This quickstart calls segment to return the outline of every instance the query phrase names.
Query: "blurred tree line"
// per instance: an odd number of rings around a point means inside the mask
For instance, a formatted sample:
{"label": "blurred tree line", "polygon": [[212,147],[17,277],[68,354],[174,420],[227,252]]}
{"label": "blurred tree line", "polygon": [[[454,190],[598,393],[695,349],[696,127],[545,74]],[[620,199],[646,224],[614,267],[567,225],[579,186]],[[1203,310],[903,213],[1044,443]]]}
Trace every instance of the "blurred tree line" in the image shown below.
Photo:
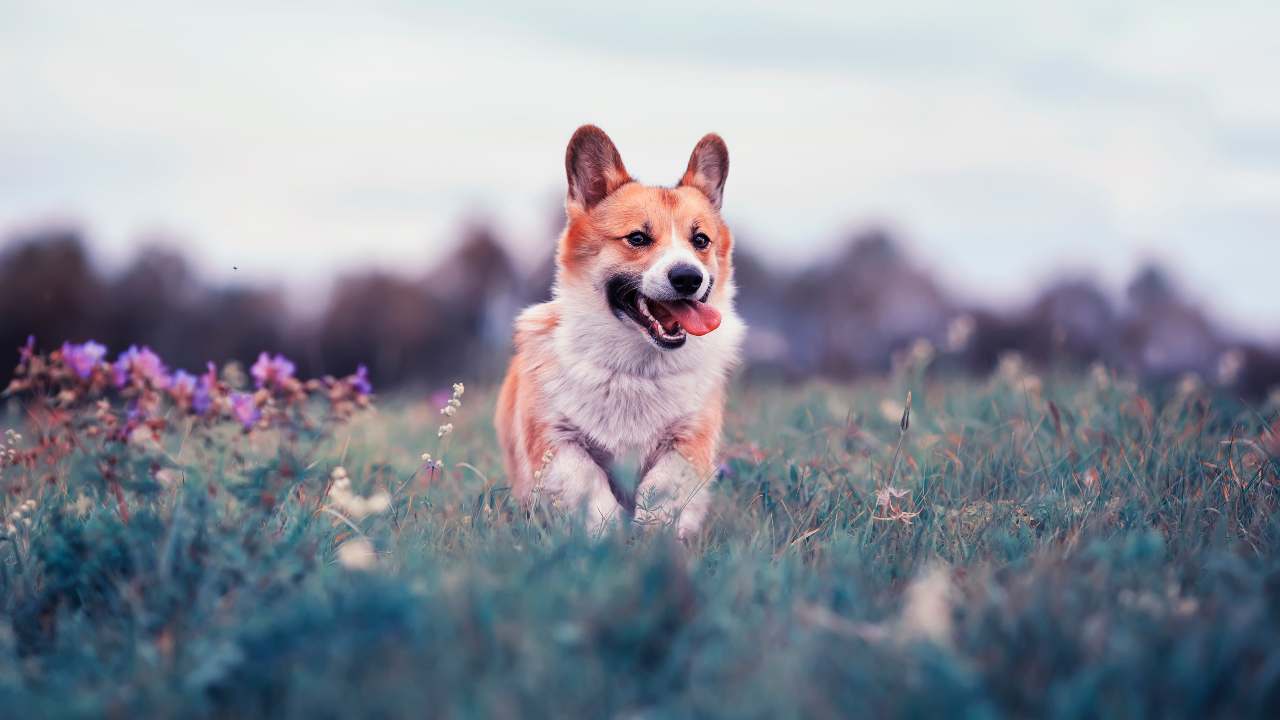
{"label": "blurred tree line", "polygon": [[[120,273],[105,274],[92,261],[80,230],[52,225],[7,237],[0,252],[0,348],[13,352],[32,334],[46,350],[68,340],[97,339],[116,352],[132,344],[149,344],[173,366],[196,370],[208,360],[250,362],[261,350],[284,352],[308,375],[348,373],[364,362],[380,388],[401,384],[496,378],[506,364],[512,318],[523,306],[549,297],[553,267],[549,257],[530,273],[522,272],[493,232],[480,223],[465,230],[457,244],[439,263],[419,274],[366,270],[340,276],[318,317],[297,318],[280,288],[246,285],[215,286],[203,281],[180,252],[170,246],[146,245]],[[1280,384],[1280,355],[1273,349],[1228,338],[1155,267],[1144,268],[1131,282],[1124,297],[1114,301],[1088,278],[1067,278],[1049,285],[1027,306],[994,311],[953,298],[884,231],[872,229],[852,234],[839,252],[795,273],[772,269],[740,241],[735,257],[740,310],[751,328],[746,345],[747,373],[793,379],[819,375],[840,379],[885,370],[906,350],[927,348],[944,369],[985,374],[1009,351],[1042,366],[1083,367],[1095,361],[1146,377],[1175,378],[1189,374],[1257,396]],[[0,362],[0,384],[6,383],[12,362]]]}

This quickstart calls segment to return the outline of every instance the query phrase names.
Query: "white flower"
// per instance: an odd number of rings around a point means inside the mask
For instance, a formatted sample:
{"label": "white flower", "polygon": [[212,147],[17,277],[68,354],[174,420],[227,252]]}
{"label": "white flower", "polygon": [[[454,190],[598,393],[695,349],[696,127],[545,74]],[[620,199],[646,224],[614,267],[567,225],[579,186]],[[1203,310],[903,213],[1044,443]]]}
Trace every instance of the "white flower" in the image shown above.
{"label": "white flower", "polygon": [[898,488],[891,485],[877,490],[875,494],[877,507],[883,509],[883,515],[873,515],[873,519],[884,521],[894,521],[909,525],[921,513],[908,509],[905,504],[898,504],[900,500],[906,499],[910,503],[911,491],[907,489]]}
{"label": "white flower", "polygon": [[446,406],[440,410],[441,414],[442,414],[448,417],[452,417],[456,414],[457,408],[451,404]]}
{"label": "white flower", "polygon": [[391,496],[385,491],[379,491],[368,497],[360,496],[352,491],[350,480],[343,468],[339,467],[333,473],[334,481],[328,492],[328,498],[332,507],[354,521],[358,521],[369,515],[380,514],[386,511],[391,506]]}
{"label": "white flower", "polygon": [[363,497],[352,492],[348,488],[335,485],[331,490],[328,496],[333,507],[346,516],[353,520],[358,521],[370,515],[383,513],[390,507],[391,501],[389,494],[384,491],[380,491],[368,497]]}
{"label": "white flower", "polygon": [[967,314],[955,317],[948,324],[946,332],[946,349],[951,352],[960,352],[967,347],[976,327],[976,322],[972,316]]}
{"label": "white flower", "polygon": [[371,514],[380,514],[386,511],[390,507],[391,501],[390,495],[384,491],[380,491],[365,499],[365,508]]}
{"label": "white flower", "polygon": [[1217,382],[1222,385],[1231,385],[1236,383],[1245,365],[1245,355],[1240,349],[1233,349],[1222,353],[1218,360],[1217,373]]}
{"label": "white flower", "polygon": [[935,355],[935,349],[932,343],[926,338],[918,338],[911,344],[908,354],[912,363],[918,368],[924,367],[930,363]]}
{"label": "white flower", "polygon": [[1177,385],[1177,395],[1183,398],[1191,396],[1200,391],[1202,384],[1199,376],[1193,372],[1189,372],[1183,374],[1179,379]]}
{"label": "white flower", "polygon": [[1103,390],[1109,388],[1111,378],[1110,373],[1104,364],[1100,362],[1094,362],[1090,367],[1089,374],[1092,381],[1097,388]]}
{"label": "white flower", "polygon": [[354,570],[370,570],[376,565],[377,558],[375,550],[372,544],[367,538],[361,537],[349,539],[337,548],[337,558],[340,564],[346,568]]}
{"label": "white flower", "polygon": [[911,490],[899,488],[891,485],[877,490],[875,494],[877,502],[877,506],[886,508],[890,507],[894,500],[911,497]]}
{"label": "white flower", "polygon": [[879,410],[883,419],[888,422],[896,424],[900,422],[905,410],[904,404],[891,398],[884,398],[879,405]]}
{"label": "white flower", "polygon": [[443,437],[447,435],[453,431],[453,425],[450,423],[443,425],[439,427],[438,432],[438,437]]}
{"label": "white flower", "polygon": [[452,387],[454,397],[459,398],[463,395],[465,391],[465,386],[460,382],[458,383],[454,383]]}
{"label": "white flower", "polygon": [[912,581],[905,593],[905,601],[898,624],[899,639],[903,641],[916,640],[927,640],[942,645],[949,644],[952,633],[952,611],[953,589],[949,571],[942,565],[933,565]]}

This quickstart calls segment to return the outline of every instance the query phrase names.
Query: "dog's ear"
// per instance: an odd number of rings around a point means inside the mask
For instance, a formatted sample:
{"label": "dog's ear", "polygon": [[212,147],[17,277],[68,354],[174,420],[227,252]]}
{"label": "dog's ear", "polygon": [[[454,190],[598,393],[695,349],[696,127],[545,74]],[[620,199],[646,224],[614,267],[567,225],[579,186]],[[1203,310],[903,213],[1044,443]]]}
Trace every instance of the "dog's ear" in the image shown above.
{"label": "dog's ear", "polygon": [[729,163],[727,147],[721,137],[714,133],[709,133],[698,142],[691,155],[686,171],[680,181],[679,185],[696,188],[706,196],[718,211],[721,206],[724,186],[729,168]]}
{"label": "dog's ear", "polygon": [[593,125],[584,125],[575,132],[568,145],[565,160],[568,183],[568,203],[587,211],[619,187],[632,181],[614,144],[603,130]]}

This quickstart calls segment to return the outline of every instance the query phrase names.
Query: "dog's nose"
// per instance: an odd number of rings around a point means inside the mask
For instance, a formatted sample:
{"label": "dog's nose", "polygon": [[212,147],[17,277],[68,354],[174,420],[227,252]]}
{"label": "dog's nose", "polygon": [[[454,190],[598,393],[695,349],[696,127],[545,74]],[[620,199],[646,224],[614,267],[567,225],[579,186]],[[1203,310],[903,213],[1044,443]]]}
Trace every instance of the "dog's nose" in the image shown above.
{"label": "dog's nose", "polygon": [[692,295],[701,287],[703,280],[703,273],[693,265],[681,263],[674,266],[668,271],[668,278],[672,287],[679,295]]}

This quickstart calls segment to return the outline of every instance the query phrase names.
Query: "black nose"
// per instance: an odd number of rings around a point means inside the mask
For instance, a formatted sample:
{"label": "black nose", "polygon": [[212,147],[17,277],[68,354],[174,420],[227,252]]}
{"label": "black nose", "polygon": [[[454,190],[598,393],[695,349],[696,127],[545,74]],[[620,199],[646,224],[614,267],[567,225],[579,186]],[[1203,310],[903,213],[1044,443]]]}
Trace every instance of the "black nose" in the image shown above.
{"label": "black nose", "polygon": [[669,270],[668,277],[672,288],[681,295],[691,295],[699,289],[703,280],[703,273],[697,268],[688,264],[677,264]]}

